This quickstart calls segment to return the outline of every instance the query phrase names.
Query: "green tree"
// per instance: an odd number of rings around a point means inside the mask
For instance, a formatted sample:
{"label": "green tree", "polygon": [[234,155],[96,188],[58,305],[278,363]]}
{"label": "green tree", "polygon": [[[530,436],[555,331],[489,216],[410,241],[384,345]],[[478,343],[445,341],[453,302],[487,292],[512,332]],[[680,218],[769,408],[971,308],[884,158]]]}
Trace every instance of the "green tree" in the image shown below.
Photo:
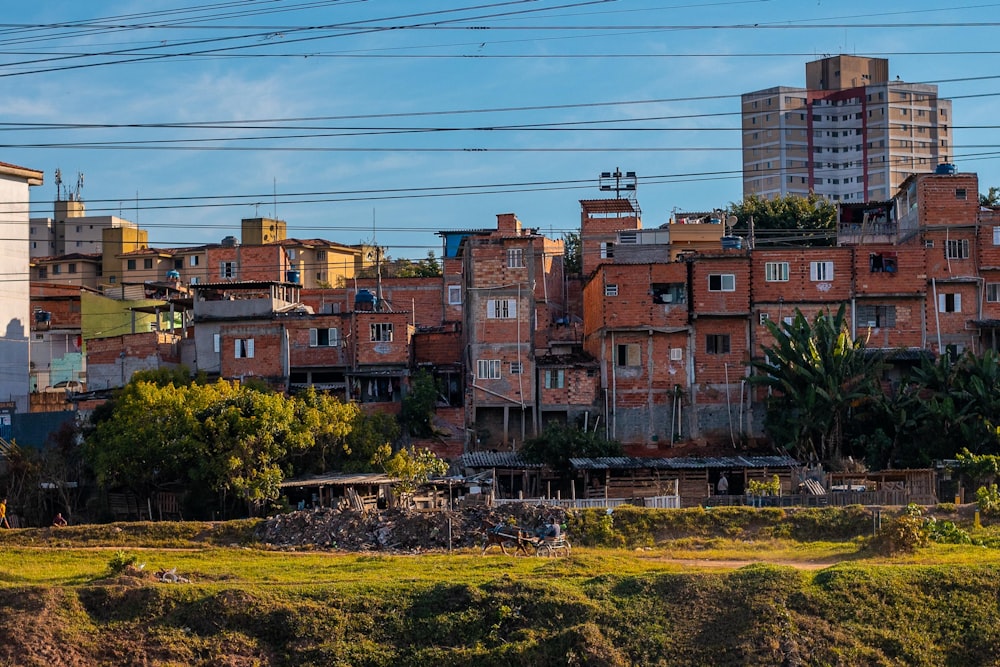
{"label": "green tree", "polygon": [[936,459],[954,458],[959,447],[966,447],[974,454],[1000,454],[1000,437],[997,432],[997,423],[1000,418],[1000,361],[994,351],[987,350],[980,357],[969,352],[954,360],[949,354],[941,355],[935,360],[927,356],[908,376],[909,390],[914,397],[914,427],[905,440],[909,445],[900,450],[899,465],[926,466]]}
{"label": "green tree", "polygon": [[730,203],[725,215],[734,215],[738,220],[732,230],[739,234],[749,234],[751,216],[757,245],[773,240],[785,244],[812,246],[830,246],[836,243],[836,224],[837,208],[824,198],[814,194],[804,197],[792,195],[770,199],[749,195],[740,203]]}
{"label": "green tree", "polygon": [[549,422],[539,436],[526,440],[521,450],[522,457],[531,462],[543,464],[558,472],[568,472],[571,458],[586,458],[622,455],[622,448],[620,442],[606,439],[601,433],[594,431],[586,431],[574,425],[555,422]]}
{"label": "green tree", "polygon": [[582,271],[582,247],[579,232],[568,232],[563,235],[564,249],[564,259],[565,273],[568,275],[579,275]]}
{"label": "green tree", "polygon": [[402,401],[400,419],[404,427],[408,429],[411,435],[419,437],[427,437],[433,434],[432,422],[434,415],[439,393],[437,383],[433,375],[425,369],[421,369],[411,377],[409,391]]}
{"label": "green tree", "polygon": [[244,502],[251,513],[257,513],[270,501],[276,500],[280,493],[280,485],[284,478],[282,465],[289,455],[304,452],[314,444],[314,435],[306,426],[297,421],[294,403],[278,393],[268,393],[236,386],[232,391],[225,391],[222,396],[196,415],[200,425],[197,431],[200,441],[206,444],[209,456],[204,469],[208,472],[208,480],[216,491],[224,495],[231,493]]}
{"label": "green tree", "polygon": [[400,422],[391,414],[380,412],[369,414],[359,412],[352,421],[350,431],[346,438],[342,456],[338,462],[343,471],[356,472],[368,472],[376,469],[373,459],[381,446],[388,444],[391,448],[400,438]]}
{"label": "green tree", "polygon": [[379,447],[372,462],[381,466],[387,475],[398,480],[396,491],[400,495],[413,492],[417,487],[432,478],[444,475],[448,469],[448,464],[428,449],[404,448],[393,453],[390,445],[386,444]]}
{"label": "green tree", "polygon": [[84,453],[101,486],[129,488],[141,496],[167,484],[183,484],[205,503],[212,499],[204,492],[216,493],[224,509],[229,498],[240,499],[253,513],[278,497],[281,480],[297,468],[323,472],[327,459],[350,454],[349,438],[360,413],[357,407],[311,391],[290,399],[281,394],[221,380],[207,385],[192,384],[180,387],[136,380],[128,384],[113,400],[112,407],[103,411],[85,439]]}
{"label": "green tree", "polygon": [[993,208],[1000,207],[1000,187],[991,186],[986,194],[980,194],[980,205],[984,207]]}
{"label": "green tree", "polygon": [[821,313],[810,323],[798,309],[791,323],[767,321],[767,327],[776,342],[764,347],[765,359],[751,360],[750,365],[758,372],[750,377],[750,383],[770,389],[765,424],[774,442],[802,460],[838,463],[842,459],[844,428],[854,414],[869,406],[878,391],[881,362],[877,356],[866,354],[863,339],[852,340],[846,326],[844,305],[835,314]]}
{"label": "green tree", "polygon": [[314,438],[313,446],[298,455],[293,475],[323,473],[327,471],[331,462],[349,452],[348,440],[355,421],[360,416],[360,409],[356,403],[346,403],[328,394],[316,392],[312,386],[294,397],[295,419],[312,433]]}

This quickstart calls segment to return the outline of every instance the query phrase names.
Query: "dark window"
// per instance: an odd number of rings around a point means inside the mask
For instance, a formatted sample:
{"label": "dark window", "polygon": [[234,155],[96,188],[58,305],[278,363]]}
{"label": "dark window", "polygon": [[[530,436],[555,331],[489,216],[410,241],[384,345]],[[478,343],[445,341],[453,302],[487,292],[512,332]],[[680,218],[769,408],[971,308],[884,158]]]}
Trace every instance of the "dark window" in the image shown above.
{"label": "dark window", "polygon": [[708,334],[706,337],[706,352],[709,354],[726,354],[730,352],[730,335],[726,334]]}

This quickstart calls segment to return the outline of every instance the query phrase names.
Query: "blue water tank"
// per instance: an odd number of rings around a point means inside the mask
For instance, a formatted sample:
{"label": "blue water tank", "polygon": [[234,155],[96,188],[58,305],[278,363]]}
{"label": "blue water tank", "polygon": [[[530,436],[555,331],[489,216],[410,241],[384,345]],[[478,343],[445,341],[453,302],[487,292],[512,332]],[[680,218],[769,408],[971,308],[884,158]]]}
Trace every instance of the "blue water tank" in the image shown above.
{"label": "blue water tank", "polygon": [[295,284],[299,284],[300,280],[300,271],[296,270],[287,270],[286,273],[286,282]]}
{"label": "blue water tank", "polygon": [[935,173],[940,175],[957,174],[957,168],[955,164],[951,163],[941,163],[936,166]]}
{"label": "blue water tank", "polygon": [[170,270],[166,272],[166,278],[169,280],[180,280],[180,275],[179,271],[175,270]]}
{"label": "blue water tank", "polygon": [[362,289],[358,291],[355,297],[355,310],[374,310],[375,296],[371,291]]}
{"label": "blue water tank", "polygon": [[741,237],[733,236],[721,236],[721,244],[723,249],[733,249],[738,250],[742,248],[742,243],[743,239]]}

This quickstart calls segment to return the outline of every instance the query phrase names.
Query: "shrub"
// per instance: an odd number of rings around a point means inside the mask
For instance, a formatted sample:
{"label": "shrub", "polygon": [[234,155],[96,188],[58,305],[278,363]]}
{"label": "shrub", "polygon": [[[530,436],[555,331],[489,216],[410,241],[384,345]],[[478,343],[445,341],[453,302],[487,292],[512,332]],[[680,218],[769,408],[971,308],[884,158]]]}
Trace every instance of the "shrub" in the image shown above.
{"label": "shrub", "polygon": [[912,504],[907,507],[904,513],[882,527],[871,542],[871,547],[878,553],[885,555],[892,555],[900,553],[911,553],[929,544],[930,532],[919,508]]}
{"label": "shrub", "polygon": [[139,558],[134,554],[130,554],[120,549],[113,555],[108,564],[108,568],[112,574],[120,574],[128,568],[135,565]]}
{"label": "shrub", "polygon": [[1000,492],[996,483],[986,487],[979,487],[976,492],[977,502],[980,512],[984,515],[993,515],[1000,514]]}

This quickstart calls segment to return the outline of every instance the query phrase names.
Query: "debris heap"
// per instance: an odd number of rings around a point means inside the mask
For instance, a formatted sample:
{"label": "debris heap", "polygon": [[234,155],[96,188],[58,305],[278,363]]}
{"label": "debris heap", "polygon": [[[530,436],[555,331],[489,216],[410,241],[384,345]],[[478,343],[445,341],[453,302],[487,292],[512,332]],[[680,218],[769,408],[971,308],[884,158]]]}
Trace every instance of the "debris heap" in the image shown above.
{"label": "debris heap", "polygon": [[484,521],[534,530],[548,523],[553,517],[560,523],[565,523],[566,511],[558,506],[522,504],[518,503],[491,508],[477,507],[454,511],[425,512],[401,509],[361,512],[349,509],[324,508],[296,511],[271,517],[260,524],[255,537],[269,546],[286,549],[324,549],[350,551],[383,551],[413,553],[448,549],[450,533],[451,548],[458,549],[481,546],[484,538]]}

